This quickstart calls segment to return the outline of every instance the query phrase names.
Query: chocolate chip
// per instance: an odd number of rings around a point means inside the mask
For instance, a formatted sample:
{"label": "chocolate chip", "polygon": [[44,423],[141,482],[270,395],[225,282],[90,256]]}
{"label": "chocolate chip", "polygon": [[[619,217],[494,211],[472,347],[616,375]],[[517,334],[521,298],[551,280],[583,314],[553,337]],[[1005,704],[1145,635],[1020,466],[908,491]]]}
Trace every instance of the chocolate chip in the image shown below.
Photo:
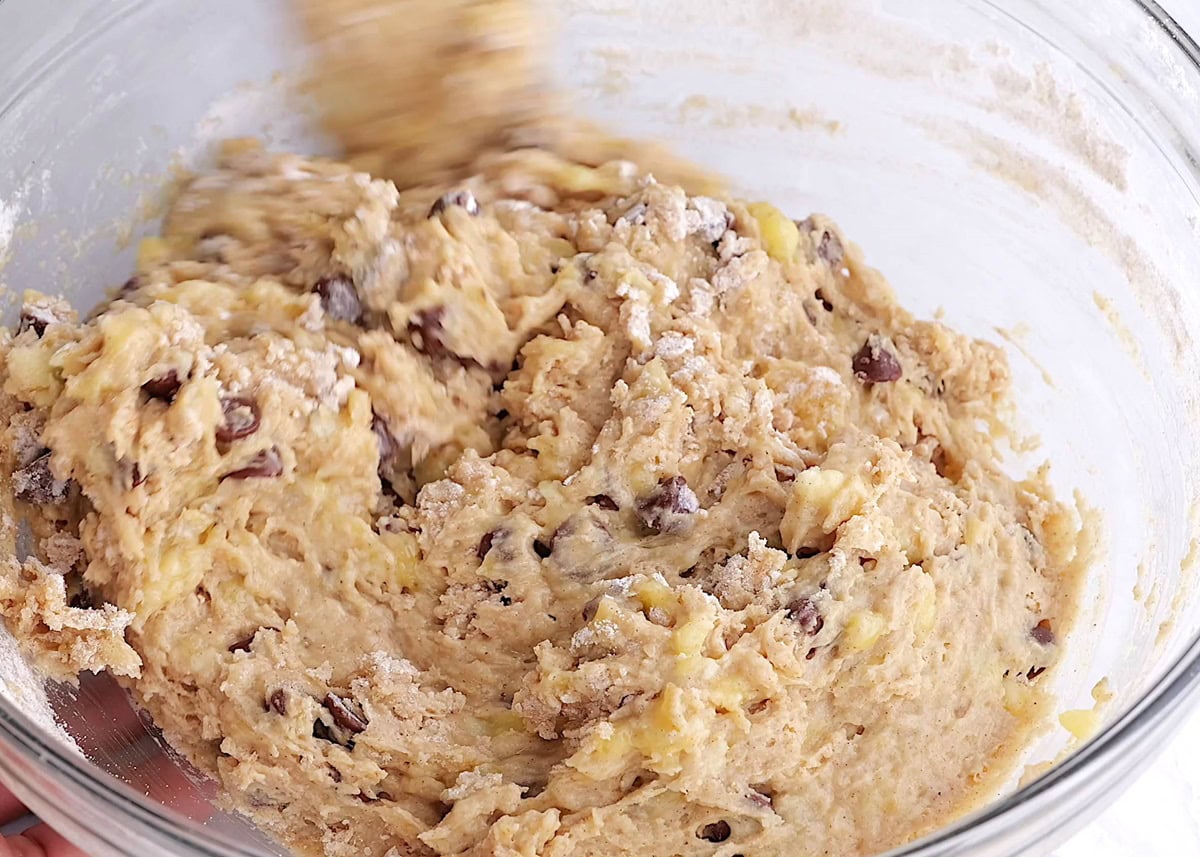
{"label": "chocolate chip", "polygon": [[506,409],[502,408],[497,411],[495,415],[497,419],[502,421],[508,419],[511,413]]}
{"label": "chocolate chip", "polygon": [[1046,667],[1041,667],[1031,666],[1026,674],[1027,680],[1033,681],[1046,671]]}
{"label": "chocolate chip", "polygon": [[437,200],[430,209],[429,217],[433,218],[442,214],[452,207],[462,207],[470,216],[476,216],[481,212],[477,199],[471,191],[466,189],[461,189],[446,194]]}
{"label": "chocolate chip", "polygon": [[553,545],[545,542],[539,539],[534,541],[533,546],[534,551],[539,557],[544,559],[550,557],[553,551]]}
{"label": "chocolate chip", "polygon": [[596,596],[588,601],[582,608],[582,617],[585,622],[590,622],[596,615],[602,596]]}
{"label": "chocolate chip", "polygon": [[507,607],[512,605],[513,599],[506,595],[501,595],[499,599],[501,606]]}
{"label": "chocolate chip", "polygon": [[821,304],[825,311],[829,312],[833,312],[834,306],[827,298],[821,289],[817,289],[814,293],[814,297]]}
{"label": "chocolate chip", "polygon": [[619,507],[615,500],[605,494],[598,494],[587,497],[586,503],[595,506],[608,511],[618,511]]}
{"label": "chocolate chip", "polygon": [[494,530],[483,535],[477,547],[476,553],[479,560],[483,561],[492,548],[496,535],[496,531]]}
{"label": "chocolate chip", "polygon": [[174,369],[161,376],[153,379],[142,385],[142,390],[149,396],[169,403],[174,401],[175,396],[183,384]]}
{"label": "chocolate chip", "polygon": [[815,656],[818,650],[817,648],[810,648],[805,657],[806,660],[812,660]]}
{"label": "chocolate chip", "polygon": [[388,791],[378,791],[375,796],[371,796],[364,792],[357,793],[356,798],[363,803],[367,804],[371,804],[385,801],[389,802],[394,800],[393,796]]}
{"label": "chocolate chip", "polygon": [[373,414],[372,429],[376,437],[379,450],[379,469],[381,473],[390,468],[399,450],[399,445],[384,419],[377,414]]}
{"label": "chocolate chip", "polygon": [[1031,635],[1035,641],[1043,645],[1049,645],[1055,643],[1056,637],[1049,619],[1042,619],[1031,631]]}
{"label": "chocolate chip", "polygon": [[231,653],[242,651],[249,651],[259,629],[257,629],[248,635],[229,646],[228,651]]}
{"label": "chocolate chip", "polygon": [[835,233],[825,230],[822,235],[817,245],[817,255],[831,267],[840,266],[844,259],[844,247],[839,237]]}
{"label": "chocolate chip", "polygon": [[256,478],[274,478],[283,474],[283,462],[278,448],[273,447],[259,453],[244,467],[229,473],[224,477],[225,479],[242,480]]}
{"label": "chocolate chip", "polygon": [[268,700],[269,708],[281,716],[286,716],[287,712],[287,698],[284,689],[276,689],[270,696]]}
{"label": "chocolate chip", "polygon": [[215,429],[216,440],[220,443],[227,444],[254,434],[260,426],[260,412],[256,401],[248,397],[233,396],[221,398],[221,404],[224,416],[224,422]]}
{"label": "chocolate chip", "polygon": [[118,292],[118,297],[123,298],[128,296],[135,292],[142,287],[142,279],[136,275],[129,278],[120,288]]}
{"label": "chocolate chip", "polygon": [[714,843],[719,843],[728,840],[732,833],[730,825],[725,820],[721,820],[704,825],[697,831],[696,836],[703,840]]}
{"label": "chocolate chip", "polygon": [[432,358],[454,356],[447,346],[444,338],[445,332],[443,322],[445,315],[445,307],[437,306],[414,313],[408,325],[408,333],[413,346],[417,351]]}
{"label": "chocolate chip", "polygon": [[356,324],[361,321],[363,314],[362,305],[352,281],[344,276],[336,276],[320,279],[313,288],[319,296],[326,316],[332,319]]}
{"label": "chocolate chip", "polygon": [[638,500],[636,506],[638,518],[647,529],[654,533],[672,532],[681,529],[687,517],[699,511],[700,505],[697,497],[682,476],[676,476],[662,481],[650,494]]}
{"label": "chocolate chip", "polygon": [[330,743],[339,743],[332,731],[321,719],[316,719],[313,724],[312,733],[313,737]]}
{"label": "chocolate chip", "polygon": [[21,312],[17,330],[18,336],[28,330],[33,330],[38,338],[41,338],[49,324],[53,322],[53,318],[27,308]]}
{"label": "chocolate chip", "polygon": [[359,734],[367,729],[368,723],[364,718],[352,710],[344,700],[333,692],[326,694],[322,704],[330,713],[335,723],[342,728],[353,734]]}
{"label": "chocolate chip", "polygon": [[12,487],[16,498],[25,502],[38,505],[43,505],[63,502],[68,496],[70,485],[69,481],[59,480],[53,475],[50,465],[50,452],[46,451],[27,466],[12,473]]}
{"label": "chocolate chip", "polygon": [[802,597],[791,603],[787,609],[787,617],[798,625],[802,631],[810,636],[814,636],[820,632],[824,625],[824,619],[816,605],[808,597]]}
{"label": "chocolate chip", "polygon": [[893,353],[883,346],[881,337],[871,336],[852,359],[852,367],[855,377],[860,381],[866,383],[885,383],[898,381],[902,377],[903,371],[899,362]]}

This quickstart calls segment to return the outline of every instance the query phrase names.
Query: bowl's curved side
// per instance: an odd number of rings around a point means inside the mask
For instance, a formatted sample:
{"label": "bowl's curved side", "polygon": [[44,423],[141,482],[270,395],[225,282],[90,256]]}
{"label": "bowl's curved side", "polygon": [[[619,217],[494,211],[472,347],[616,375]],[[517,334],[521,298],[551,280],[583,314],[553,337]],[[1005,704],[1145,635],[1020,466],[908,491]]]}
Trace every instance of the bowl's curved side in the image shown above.
{"label": "bowl's curved side", "polygon": [[[693,158],[725,172],[749,195],[771,198],[798,215],[821,209],[840,220],[913,308],[928,315],[944,305],[950,324],[980,336],[1008,335],[1023,419],[1045,440],[1042,452],[1013,462],[1018,469],[1050,456],[1061,491],[1078,489],[1101,506],[1107,526],[1107,562],[1098,567],[1061,691],[1066,707],[1090,706],[1094,682],[1110,675],[1117,693],[1103,733],[1051,773],[978,814],[896,854],[997,857],[1052,843],[1116,793],[1176,722],[1198,684],[1200,613],[1184,572],[1199,521],[1191,505],[1200,492],[1200,384],[1188,375],[1200,341],[1200,297],[1190,272],[1200,269],[1200,126],[1200,50],[1149,0],[935,0],[897,5],[875,0],[719,3],[714,0],[567,0],[559,69],[586,112],[628,133],[665,139]],[[153,226],[156,202],[174,164],[219,138],[266,128],[274,145],[320,145],[286,117],[296,112],[274,70],[293,61],[277,40],[284,0],[212,0],[204,4],[72,0],[52,25],[34,0],[0,0],[0,52],[16,58],[0,75],[0,159],[19,168],[0,177],[0,282],[67,293],[90,306],[132,268],[133,241]],[[205,825],[190,822],[115,779],[122,762],[108,758],[106,775],[57,743],[8,696],[0,693],[0,777],[37,811],[97,855],[259,855],[267,853],[220,813]],[[1052,757],[1065,742],[1050,740],[1037,751]],[[654,37],[669,27],[670,45]]]}

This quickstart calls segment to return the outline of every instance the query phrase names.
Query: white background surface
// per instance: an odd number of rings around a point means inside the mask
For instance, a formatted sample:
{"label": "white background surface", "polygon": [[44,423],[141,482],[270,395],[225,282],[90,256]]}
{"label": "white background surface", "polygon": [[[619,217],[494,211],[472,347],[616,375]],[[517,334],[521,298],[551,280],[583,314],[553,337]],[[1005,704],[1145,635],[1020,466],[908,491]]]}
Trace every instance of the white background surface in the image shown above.
{"label": "white background surface", "polygon": [[[1140,779],[1093,823],[1056,852],[1056,857],[1182,857],[1186,855],[1200,855],[1200,711],[1198,711]],[[1200,0],[1158,0],[1194,38],[1200,38]]]}

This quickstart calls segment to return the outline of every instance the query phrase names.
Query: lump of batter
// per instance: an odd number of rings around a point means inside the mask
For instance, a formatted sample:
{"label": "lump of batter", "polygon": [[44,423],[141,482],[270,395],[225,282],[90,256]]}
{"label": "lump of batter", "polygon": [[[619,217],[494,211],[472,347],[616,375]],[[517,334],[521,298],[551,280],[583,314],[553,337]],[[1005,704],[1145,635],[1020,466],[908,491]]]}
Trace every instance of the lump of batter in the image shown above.
{"label": "lump of batter", "polygon": [[136,277],[83,321],[59,300],[29,294],[19,328],[3,341],[3,462],[17,512],[31,522],[35,556],[3,566],[0,609],[30,654],[56,678],[104,668],[119,676],[175,746],[225,785],[230,803],[303,855],[868,855],[914,838],[994,796],[1052,710],[1047,693],[1087,557],[1076,512],[1052,498],[1042,472],[1018,482],[999,465],[1010,381],[1001,351],[901,310],[890,288],[824,216],[795,222],[770,205],[690,195],[622,161],[590,166],[531,149],[490,158],[466,181],[404,190],[342,165],[236,143],[179,194],[160,238],[145,243]]}

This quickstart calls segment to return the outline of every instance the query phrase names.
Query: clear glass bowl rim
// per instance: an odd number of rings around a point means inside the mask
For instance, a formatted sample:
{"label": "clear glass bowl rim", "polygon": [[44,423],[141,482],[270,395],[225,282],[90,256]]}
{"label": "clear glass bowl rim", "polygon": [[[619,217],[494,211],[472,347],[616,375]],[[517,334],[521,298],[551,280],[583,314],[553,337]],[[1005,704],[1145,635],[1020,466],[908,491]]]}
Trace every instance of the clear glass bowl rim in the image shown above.
{"label": "clear glass bowl rim", "polygon": [[[988,850],[1060,836],[1074,827],[1070,821],[1087,805],[1118,792],[1131,774],[1148,763],[1189,709],[1188,702],[1200,693],[1200,637],[1198,633],[1158,680],[1129,710],[1107,725],[1095,738],[1043,775],[1009,795],[921,839],[888,852],[884,857],[951,857],[955,855],[1007,853]],[[76,795],[85,795],[99,805],[111,824],[86,828],[87,837],[118,853],[130,854],[131,840],[148,841],[174,855],[190,857],[262,857],[263,853],[209,830],[202,837],[152,801],[111,777],[94,775],[67,746],[46,738],[42,729],[4,697],[0,695],[0,742],[21,757],[17,767],[0,757],[0,768],[25,791],[37,794],[37,786],[22,769],[27,766],[48,774]],[[1183,60],[1200,74],[1200,45],[1154,0],[1125,0],[1165,34]],[[1018,840],[1011,835],[1018,825],[1024,830]],[[36,812],[38,800],[27,794]],[[1200,180],[1200,168],[1192,166]]]}

